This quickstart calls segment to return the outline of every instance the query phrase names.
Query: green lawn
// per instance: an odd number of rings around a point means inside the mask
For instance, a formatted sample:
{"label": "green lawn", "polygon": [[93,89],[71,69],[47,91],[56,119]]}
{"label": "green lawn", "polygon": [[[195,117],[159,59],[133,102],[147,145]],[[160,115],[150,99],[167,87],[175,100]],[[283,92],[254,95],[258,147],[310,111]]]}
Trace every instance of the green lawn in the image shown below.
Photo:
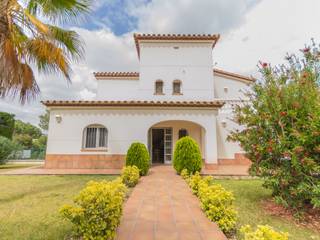
{"label": "green lawn", "polygon": [[90,180],[94,180],[113,179],[113,176],[87,176],[81,176],[0,176],[0,240],[28,240],[30,239],[35,240],[39,239],[44,240],[65,239],[63,238],[71,233],[71,226],[68,222],[63,222],[59,216],[58,211],[62,204],[71,203],[73,198],[84,186]]}
{"label": "green lawn", "polygon": [[6,172],[12,170],[13,170],[21,168],[26,168],[34,166],[39,166],[37,165],[41,166],[38,164],[6,164],[4,165],[0,165],[0,173],[3,172],[1,173]]}
{"label": "green lawn", "polygon": [[262,187],[262,181],[258,180],[217,180],[215,181],[221,184],[227,189],[233,191],[236,199],[235,204],[239,213],[239,226],[246,224],[251,224],[249,225],[255,226],[258,224],[267,224],[271,226],[280,231],[289,232],[291,240],[299,240],[303,239],[306,240],[310,239],[315,240],[320,240],[320,233],[311,230],[304,227],[299,227],[293,223],[279,217],[268,215],[263,209],[262,204],[262,200],[270,198],[270,192]]}

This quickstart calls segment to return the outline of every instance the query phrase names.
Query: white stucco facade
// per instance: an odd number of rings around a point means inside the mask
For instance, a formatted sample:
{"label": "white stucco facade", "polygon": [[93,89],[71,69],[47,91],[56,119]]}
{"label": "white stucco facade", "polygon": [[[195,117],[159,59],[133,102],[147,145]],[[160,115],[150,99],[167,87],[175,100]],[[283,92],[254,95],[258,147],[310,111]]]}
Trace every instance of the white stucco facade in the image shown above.
{"label": "white stucco facade", "polygon": [[[230,131],[239,127],[230,120],[232,112],[232,104],[244,97],[241,91],[245,90],[253,79],[219,70],[213,70],[212,48],[218,39],[214,34],[207,37],[192,38],[192,35],[183,35],[187,37],[157,37],[151,38],[145,35],[136,35],[135,39],[140,63],[139,73],[95,73],[98,83],[96,100],[87,102],[83,101],[76,102],[66,101],[49,101],[44,103],[50,110],[50,119],[48,136],[47,155],[79,155],[88,156],[93,154],[106,156],[125,155],[132,142],[143,142],[149,149],[151,154],[155,141],[150,133],[151,129],[170,129],[169,146],[165,147],[173,153],[174,146],[179,137],[179,130],[185,129],[189,136],[193,137],[200,146],[202,157],[207,164],[217,164],[219,159],[233,159],[235,153],[242,152],[237,143],[230,143],[226,139]],[[107,137],[106,149],[85,149],[84,142],[84,130],[91,125],[104,126],[107,130]],[[155,86],[156,81],[161,81],[163,88],[161,94],[156,93]],[[173,91],[173,81],[179,81],[180,87],[179,95]],[[160,143],[158,150],[162,152]],[[221,102],[226,102],[223,107]]]}

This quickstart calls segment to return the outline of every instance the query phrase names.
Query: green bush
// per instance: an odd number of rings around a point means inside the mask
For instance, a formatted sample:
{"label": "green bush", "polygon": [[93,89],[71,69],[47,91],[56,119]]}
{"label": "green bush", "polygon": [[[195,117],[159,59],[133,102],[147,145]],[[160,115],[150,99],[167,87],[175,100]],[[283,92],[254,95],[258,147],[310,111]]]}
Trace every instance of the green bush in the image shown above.
{"label": "green bush", "polygon": [[241,240],[288,240],[288,233],[278,232],[277,232],[267,225],[258,225],[257,229],[255,231],[253,230],[252,229],[250,225],[246,225],[246,226],[241,227],[240,231],[241,235]]}
{"label": "green bush", "polygon": [[319,92],[320,84],[319,74],[320,52],[318,45],[312,43],[312,45],[303,49],[303,56],[287,55],[287,64],[275,68],[266,63],[261,63],[260,69],[262,80],[255,83],[247,94],[249,101],[241,103],[235,110],[235,121],[244,127],[239,131],[235,131],[230,135],[229,139],[240,143],[248,158],[252,160],[251,174],[261,176],[264,181],[264,186],[272,190],[272,194],[277,202],[298,211],[303,211],[310,202],[315,207],[320,208],[320,127],[320,96]]}
{"label": "green bush", "polygon": [[190,176],[187,169],[183,169],[180,174],[182,178],[188,182],[188,181],[190,177]]}
{"label": "green bush", "polygon": [[12,139],[13,131],[14,131],[14,127],[15,123],[14,116],[15,115],[4,112],[0,112],[0,136],[3,136],[9,139]]}
{"label": "green bush", "polygon": [[202,209],[210,220],[218,224],[219,228],[225,233],[229,233],[235,230],[237,217],[237,213],[234,208],[233,204],[234,198],[232,192],[226,190],[219,184],[210,184],[211,179],[207,178],[199,181],[198,186],[198,196],[201,203],[201,207]]}
{"label": "green bush", "polygon": [[127,152],[126,159],[126,166],[133,166],[133,165],[138,167],[140,172],[140,175],[143,176],[147,175],[148,171],[150,167],[150,157],[148,151],[146,147],[143,143],[135,142],[134,144],[133,142]]}
{"label": "green bush", "polygon": [[1,136],[0,137],[0,165],[3,164],[5,164],[7,161],[9,156],[15,152],[16,146],[11,140],[5,137]]}
{"label": "green bush", "polygon": [[72,222],[77,235],[85,240],[109,240],[114,239],[118,225],[119,225],[122,212],[122,206],[126,196],[127,188],[122,182],[120,178],[113,181],[104,181],[98,182],[90,181],[74,200],[75,206],[67,205],[63,206],[60,210],[61,215]]}
{"label": "green bush", "polygon": [[198,171],[198,172],[201,171],[202,165],[202,159],[199,147],[195,140],[194,141],[191,137],[187,136],[182,138],[178,140],[175,147],[174,154],[173,165],[178,174],[180,174],[183,169],[187,169],[187,171],[191,174],[193,174]]}
{"label": "green bush", "polygon": [[198,187],[201,180],[202,182],[202,178],[199,173],[199,172],[194,173],[196,174],[191,175],[189,179],[188,180],[189,187],[190,187],[193,193],[193,194],[198,195]]}
{"label": "green bush", "polygon": [[135,166],[127,166],[122,169],[121,177],[122,181],[125,185],[129,187],[133,187],[138,183],[139,179],[139,169]]}

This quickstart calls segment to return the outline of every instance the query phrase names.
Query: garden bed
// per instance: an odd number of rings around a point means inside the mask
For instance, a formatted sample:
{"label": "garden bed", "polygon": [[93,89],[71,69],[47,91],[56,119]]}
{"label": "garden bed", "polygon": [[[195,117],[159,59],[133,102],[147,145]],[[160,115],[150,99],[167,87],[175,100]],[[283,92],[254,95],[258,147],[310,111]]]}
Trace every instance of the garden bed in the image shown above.
{"label": "garden bed", "polygon": [[215,180],[215,182],[219,183],[228,190],[230,190],[234,193],[235,199],[235,206],[239,215],[238,226],[249,224],[252,226],[262,225],[266,224],[272,226],[275,230],[279,230],[290,234],[289,240],[302,240],[300,239],[309,240],[320,240],[320,231],[315,230],[311,225],[298,224],[293,218],[289,218],[280,214],[274,214],[274,211],[270,211],[267,206],[266,202],[271,201],[271,192],[268,190],[262,187],[262,180]]}

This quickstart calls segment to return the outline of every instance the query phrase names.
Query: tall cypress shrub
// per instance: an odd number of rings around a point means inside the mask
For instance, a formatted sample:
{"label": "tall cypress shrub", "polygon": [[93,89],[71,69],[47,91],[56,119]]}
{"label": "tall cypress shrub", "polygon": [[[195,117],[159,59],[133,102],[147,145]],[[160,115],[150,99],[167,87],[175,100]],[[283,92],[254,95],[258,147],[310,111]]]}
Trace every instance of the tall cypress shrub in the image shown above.
{"label": "tall cypress shrub", "polygon": [[202,159],[199,147],[195,140],[188,136],[182,138],[177,141],[174,152],[174,156],[173,165],[178,174],[180,174],[183,169],[187,169],[189,174],[190,173],[194,174],[193,173],[201,171],[202,165]]}

